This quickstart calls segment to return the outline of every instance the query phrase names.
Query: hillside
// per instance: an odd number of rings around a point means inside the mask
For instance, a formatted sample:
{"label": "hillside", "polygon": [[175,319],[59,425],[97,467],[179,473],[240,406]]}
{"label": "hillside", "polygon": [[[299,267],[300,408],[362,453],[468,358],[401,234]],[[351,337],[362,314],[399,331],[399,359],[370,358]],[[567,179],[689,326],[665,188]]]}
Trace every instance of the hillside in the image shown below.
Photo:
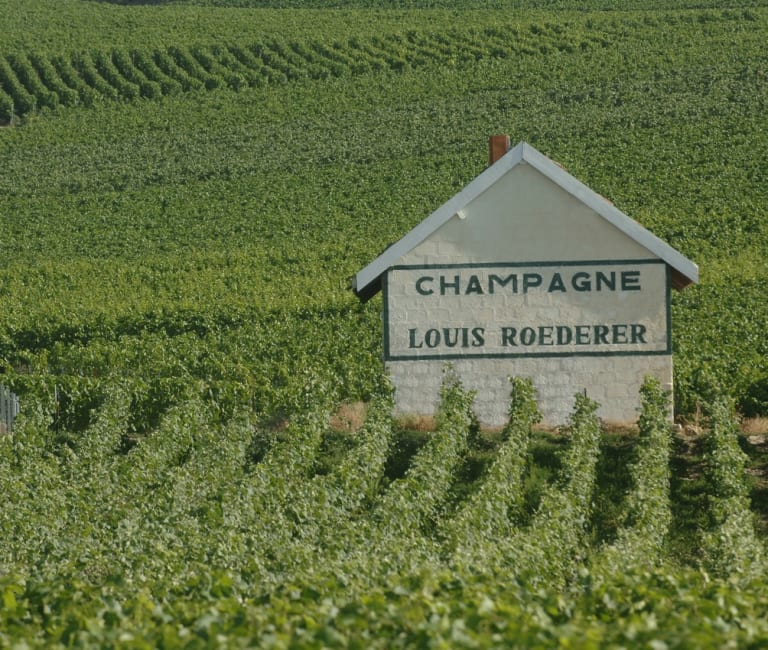
{"label": "hillside", "polygon": [[[106,646],[425,647],[429,646],[618,647],[636,643],[681,647],[761,644],[768,638],[763,549],[766,511],[764,444],[737,434],[729,403],[750,417],[768,415],[766,263],[768,12],[764,2],[649,3],[494,1],[472,11],[465,2],[381,3],[331,3],[173,2],[134,5],[78,0],[57,2],[0,0],[0,229],[0,372],[24,405],[13,432],[0,436],[0,484],[7,501],[0,514],[0,646]],[[389,420],[381,359],[381,300],[361,304],[348,288],[347,279],[480,173],[487,163],[486,139],[494,132],[525,140],[700,265],[702,283],[672,297],[676,413],[686,426],[674,437],[658,421],[660,396],[650,398],[646,434],[601,432],[589,401],[575,398],[573,427],[559,435],[534,432],[534,405],[524,389],[507,434],[476,431],[462,386],[447,384],[443,413],[433,432],[409,432]],[[365,425],[342,432],[327,425],[340,404],[366,412]]]}
{"label": "hillside", "polygon": [[[714,390],[727,390],[753,415],[764,411],[765,343],[762,335],[765,226],[761,210],[765,200],[762,115],[765,103],[764,15],[759,12],[709,11],[567,14],[473,12],[458,25],[449,12],[414,13],[411,26],[386,29],[378,14],[351,12],[357,35],[332,41],[324,24],[336,21],[336,30],[349,29],[348,13],[325,13],[298,26],[292,11],[281,36],[274,36],[279,12],[246,33],[233,30],[212,73],[197,62],[195,84],[163,95],[159,82],[145,81],[148,97],[122,75],[80,91],[89,101],[32,110],[21,128],[2,130],[2,220],[9,246],[0,269],[7,294],[2,352],[6,367],[69,366],[91,375],[115,364],[93,348],[146,329],[173,336],[190,332],[212,336],[218,348],[231,346],[221,328],[262,321],[277,310],[319,310],[319,324],[334,310],[353,344],[334,363],[344,376],[379,372],[370,362],[379,356],[377,305],[359,307],[345,289],[345,279],[475,176],[484,166],[487,134],[508,131],[514,140],[527,140],[701,266],[702,285],[675,297],[674,314],[678,412],[689,415]],[[132,43],[88,50],[91,61],[119,55],[214,57],[215,45],[195,50],[204,33],[215,39],[215,29],[196,27],[159,45],[135,49],[143,31],[127,30]],[[5,50],[6,70],[14,58],[83,61],[81,49],[49,54],[43,49]],[[232,51],[269,48],[274,63],[233,72]],[[174,27],[204,9],[173,6],[147,30]],[[254,366],[249,362],[226,379],[253,385]],[[368,391],[349,386],[344,397],[364,398]],[[93,4],[77,5],[90,22]],[[110,16],[110,8],[98,4],[97,15]],[[230,10],[226,25],[238,23]]]}

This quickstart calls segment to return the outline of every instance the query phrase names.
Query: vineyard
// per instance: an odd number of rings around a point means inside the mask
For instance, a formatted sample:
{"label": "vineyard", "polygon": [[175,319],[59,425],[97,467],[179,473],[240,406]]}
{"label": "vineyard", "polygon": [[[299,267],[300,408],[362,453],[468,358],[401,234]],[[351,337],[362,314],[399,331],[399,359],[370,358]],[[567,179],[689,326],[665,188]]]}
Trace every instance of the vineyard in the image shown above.
{"label": "vineyard", "polygon": [[603,38],[587,35],[580,39],[563,33],[554,26],[534,25],[523,34],[513,26],[500,25],[473,32],[421,33],[413,29],[403,34],[353,38],[333,42],[272,40],[241,45],[175,46],[157,50],[123,49],[77,53],[71,56],[16,53],[0,59],[0,120],[7,122],[36,110],[61,106],[88,106],[107,100],[157,99],[164,96],[204,90],[257,88],[304,79],[323,79],[390,70],[399,71],[426,65],[457,65],[488,59],[514,57],[520,55],[584,49],[603,46]]}
{"label": "vineyard", "polygon": [[[21,410],[11,432],[0,432],[0,647],[761,647],[768,642],[765,539],[767,524],[765,419],[768,415],[767,176],[768,10],[764,2],[699,2],[519,1],[362,2],[224,1],[176,2],[0,1],[0,226],[0,384],[18,394]],[[590,396],[575,395],[570,425],[559,432],[539,429],[535,390],[524,377],[510,380],[509,421],[502,431],[480,431],[472,413],[473,398],[446,367],[439,415],[430,430],[390,419],[392,393],[381,367],[381,299],[360,304],[348,288],[348,278],[483,171],[492,132],[527,141],[701,266],[701,284],[672,297],[677,432],[664,423],[670,398],[649,380],[638,397],[638,430],[604,429]],[[737,414],[756,418],[757,434],[744,435]]]}
{"label": "vineyard", "polygon": [[[387,395],[374,399],[355,437],[334,439],[327,427],[330,392],[309,381],[302,402],[285,428],[259,428],[246,412],[223,423],[199,395],[170,410],[141,442],[125,440],[131,396],[115,387],[74,441],[55,440],[33,416],[2,446],[4,506],[2,516],[3,566],[0,641],[11,648],[20,638],[33,645],[148,647],[206,646],[255,647],[411,647],[415,646],[598,647],[664,643],[669,647],[758,646],[768,638],[763,557],[745,481],[746,457],[737,444],[737,425],[724,400],[713,405],[702,472],[707,494],[697,567],[681,565],[668,551],[673,536],[670,466],[672,439],[666,419],[667,397],[654,380],[646,382],[635,453],[624,456],[613,478],[628,477],[626,497],[598,483],[600,459],[607,453],[592,400],[577,394],[569,430],[545,448],[532,428],[539,416],[530,380],[512,380],[509,423],[497,437],[481,436],[473,425],[472,398],[447,371],[436,429],[405,454],[395,448],[405,440],[392,423]],[[537,468],[550,467],[553,478],[531,482],[529,461],[538,455]],[[613,523],[595,511],[598,495],[613,502]],[[407,459],[407,469],[392,465],[393,458]],[[482,466],[466,474],[469,459]]]}

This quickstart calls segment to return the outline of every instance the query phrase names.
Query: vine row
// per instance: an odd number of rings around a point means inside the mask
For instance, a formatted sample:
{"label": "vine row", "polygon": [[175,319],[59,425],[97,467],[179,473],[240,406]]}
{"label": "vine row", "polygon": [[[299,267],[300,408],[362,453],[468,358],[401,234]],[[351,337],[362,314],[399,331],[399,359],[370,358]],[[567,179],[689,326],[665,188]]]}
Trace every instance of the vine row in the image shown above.
{"label": "vine row", "polygon": [[641,412],[638,422],[639,434],[636,459],[630,467],[631,487],[625,499],[622,523],[617,532],[616,540],[596,555],[592,565],[598,575],[608,575],[619,565],[642,569],[655,567],[664,556],[663,552],[672,519],[670,499],[670,458],[672,443],[672,434],[668,418],[670,407],[670,394],[662,388],[659,378],[648,376],[640,388]]}
{"label": "vine row", "polygon": [[489,548],[491,540],[502,540],[513,534],[515,521],[522,514],[524,498],[524,474],[527,467],[527,456],[533,425],[540,421],[541,415],[536,402],[536,392],[529,378],[512,377],[508,422],[502,432],[502,443],[493,462],[484,476],[480,487],[464,502],[452,519],[447,520],[445,535],[456,562],[465,564],[482,563],[483,549]]}
{"label": "vine row", "polygon": [[746,472],[748,457],[740,447],[738,439],[738,424],[731,399],[721,397],[714,400],[708,407],[710,430],[706,436],[705,475],[708,484],[709,507],[711,526],[703,534],[703,566],[711,573],[725,577],[763,572],[764,548],[756,533],[754,515],[751,509],[750,490]]}
{"label": "vine row", "polygon": [[577,567],[581,566],[588,554],[588,531],[592,510],[593,497],[597,476],[597,463],[600,453],[601,428],[597,415],[598,404],[582,393],[577,393],[569,427],[570,445],[563,455],[563,464],[559,480],[546,488],[529,527],[517,530],[515,534],[498,545],[501,566],[511,568],[517,576],[533,585],[561,585],[573,578]]}
{"label": "vine row", "polygon": [[151,50],[116,48],[109,51],[80,51],[67,56],[19,52],[0,56],[0,123],[8,123],[36,111],[64,106],[90,106],[97,102],[109,100],[135,101],[203,90],[255,88],[305,79],[321,79],[388,70],[397,71],[433,64],[454,65],[482,60],[595,47],[596,39],[543,27],[523,31],[510,27],[447,33],[424,33],[416,31],[363,38],[355,36],[343,41],[323,42],[319,41],[301,42],[279,39],[247,44],[177,45]]}

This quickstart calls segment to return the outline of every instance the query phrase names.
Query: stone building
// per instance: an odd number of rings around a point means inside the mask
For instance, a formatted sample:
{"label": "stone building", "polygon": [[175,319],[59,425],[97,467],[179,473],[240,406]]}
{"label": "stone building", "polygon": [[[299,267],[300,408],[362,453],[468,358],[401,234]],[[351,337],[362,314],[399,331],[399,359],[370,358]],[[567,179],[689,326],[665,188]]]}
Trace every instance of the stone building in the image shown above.
{"label": "stone building", "polygon": [[546,424],[563,424],[572,410],[574,393],[584,391],[602,405],[598,413],[605,421],[630,422],[636,421],[640,386],[646,375],[656,375],[669,390],[673,383],[670,294],[698,281],[698,267],[524,141],[509,150],[508,139],[495,137],[491,141],[491,166],[358,273],[351,282],[356,293],[363,301],[383,290],[384,361],[395,388],[397,414],[430,416],[436,409],[444,363],[451,362],[466,388],[476,390],[475,411],[482,424],[497,427],[505,422],[509,396],[509,375],[530,377],[536,387]]}

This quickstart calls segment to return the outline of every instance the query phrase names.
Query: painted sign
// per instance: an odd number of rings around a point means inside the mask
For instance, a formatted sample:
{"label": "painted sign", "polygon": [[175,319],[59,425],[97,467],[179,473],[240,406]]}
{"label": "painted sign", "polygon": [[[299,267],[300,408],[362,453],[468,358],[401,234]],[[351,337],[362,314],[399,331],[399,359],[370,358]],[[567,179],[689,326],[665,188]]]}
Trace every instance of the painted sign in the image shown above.
{"label": "painted sign", "polygon": [[670,323],[668,266],[658,259],[635,260],[424,265],[401,265],[391,267],[385,282],[385,330],[384,351],[386,360],[634,355],[662,355],[670,353]]}
{"label": "painted sign", "polygon": [[534,382],[544,423],[558,426],[569,422],[575,392],[584,392],[600,403],[599,416],[607,421],[626,423],[636,421],[640,388],[646,376],[656,376],[665,388],[672,390],[673,378],[669,293],[698,282],[698,266],[524,141],[500,156],[492,150],[490,166],[352,277],[351,287],[362,301],[383,291],[383,356],[395,393],[395,413],[430,417],[437,412],[445,362],[449,361],[465,387],[475,391],[474,410],[481,424],[502,427],[508,418],[510,376],[529,377]]}

